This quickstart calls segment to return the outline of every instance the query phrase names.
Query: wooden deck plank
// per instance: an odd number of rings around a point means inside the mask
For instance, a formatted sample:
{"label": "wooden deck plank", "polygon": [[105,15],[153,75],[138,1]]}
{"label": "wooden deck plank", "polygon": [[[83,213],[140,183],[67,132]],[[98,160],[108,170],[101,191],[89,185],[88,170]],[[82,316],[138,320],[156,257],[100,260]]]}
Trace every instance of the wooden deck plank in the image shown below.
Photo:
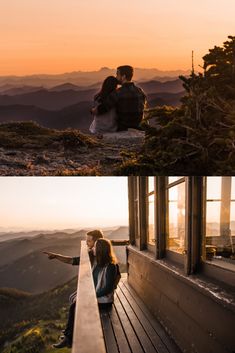
{"label": "wooden deck plank", "polygon": [[156,353],[157,351],[142,326],[137,315],[136,314],[133,310],[120,288],[119,286],[116,291],[117,295],[118,296],[123,307],[135,331],[137,336],[140,341],[143,348],[144,352],[152,353]]}
{"label": "wooden deck plank", "polygon": [[178,347],[168,334],[166,332],[162,326],[152,314],[146,306],[138,296],[136,292],[129,285],[126,279],[121,279],[120,284],[120,286],[124,285],[140,308],[149,321],[156,332],[160,337],[162,341],[165,345],[170,353],[181,353],[180,349]]}
{"label": "wooden deck plank", "polygon": [[127,339],[132,352],[133,353],[144,353],[144,352],[141,346],[134,330],[132,326],[126,313],[123,308],[119,298],[115,292],[115,307],[117,311],[119,318],[122,323],[123,328],[126,334]]}
{"label": "wooden deck plank", "polygon": [[151,313],[142,301],[128,283],[126,278],[122,278],[116,290],[114,304],[111,310],[100,313],[103,332],[105,339],[107,353],[181,353],[181,352],[174,342],[168,335],[162,326]]}
{"label": "wooden deck plank", "polygon": [[162,353],[169,353],[169,352],[163,341],[161,339],[157,332],[155,331],[148,319],[142,311],[136,302],[133,297],[127,289],[124,284],[120,284],[120,288],[131,306],[138,317],[146,333],[152,342],[157,351],[157,352]]}
{"label": "wooden deck plank", "polygon": [[105,341],[106,349],[107,353],[119,353],[119,352],[116,339],[112,326],[108,311],[100,310],[100,316],[103,330],[104,338],[105,336]]}
{"label": "wooden deck plank", "polygon": [[116,338],[119,350],[122,353],[131,353],[131,351],[126,335],[119,318],[117,314],[115,304],[109,314],[110,319],[112,323],[113,328]]}

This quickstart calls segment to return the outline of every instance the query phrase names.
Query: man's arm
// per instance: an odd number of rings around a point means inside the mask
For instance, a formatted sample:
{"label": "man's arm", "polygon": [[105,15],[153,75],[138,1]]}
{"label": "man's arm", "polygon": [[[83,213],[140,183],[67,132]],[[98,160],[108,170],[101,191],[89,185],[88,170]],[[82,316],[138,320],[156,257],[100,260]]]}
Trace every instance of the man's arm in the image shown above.
{"label": "man's arm", "polygon": [[75,258],[69,256],[65,256],[60,254],[55,253],[46,251],[43,251],[44,254],[48,255],[49,260],[56,259],[64,263],[73,264],[74,264],[74,260]]}

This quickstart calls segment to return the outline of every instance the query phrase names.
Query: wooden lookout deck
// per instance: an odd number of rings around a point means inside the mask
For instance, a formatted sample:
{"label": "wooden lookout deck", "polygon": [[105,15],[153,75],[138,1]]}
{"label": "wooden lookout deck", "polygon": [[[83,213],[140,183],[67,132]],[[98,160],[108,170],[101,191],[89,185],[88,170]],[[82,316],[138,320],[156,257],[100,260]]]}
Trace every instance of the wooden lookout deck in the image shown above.
{"label": "wooden lookout deck", "polygon": [[152,315],[134,291],[128,284],[126,276],[122,278],[116,291],[114,304],[111,310],[107,311],[101,311],[100,314],[106,349],[106,353],[180,353],[179,349],[171,338],[170,338],[161,325]]}
{"label": "wooden lookout deck", "polygon": [[152,315],[134,291],[129,285],[126,276],[122,276],[115,293],[115,299],[111,309],[107,310],[99,310],[97,302],[89,258],[85,241],[82,241],[80,261],[80,267],[78,279],[77,301],[75,319],[74,335],[73,340],[72,353],[175,353],[180,353],[180,351],[174,342],[165,331],[159,322]]}

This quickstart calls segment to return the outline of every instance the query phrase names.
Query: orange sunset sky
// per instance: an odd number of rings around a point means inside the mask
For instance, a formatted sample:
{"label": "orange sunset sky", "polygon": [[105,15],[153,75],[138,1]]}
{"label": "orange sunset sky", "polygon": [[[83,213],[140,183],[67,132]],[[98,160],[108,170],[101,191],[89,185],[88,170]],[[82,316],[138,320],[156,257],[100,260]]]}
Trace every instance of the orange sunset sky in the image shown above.
{"label": "orange sunset sky", "polygon": [[234,19],[235,7],[235,0],[98,0],[0,0],[0,34],[1,38],[0,55],[0,75],[23,75],[37,73],[59,73],[82,70],[87,71],[97,70],[101,67],[106,66],[113,68],[121,64],[130,64],[136,67],[149,68],[157,68],[163,70],[181,69],[186,70],[191,68],[191,51],[195,50],[195,67],[202,63],[201,57],[216,45],[222,45],[228,35],[235,35],[235,23]]}

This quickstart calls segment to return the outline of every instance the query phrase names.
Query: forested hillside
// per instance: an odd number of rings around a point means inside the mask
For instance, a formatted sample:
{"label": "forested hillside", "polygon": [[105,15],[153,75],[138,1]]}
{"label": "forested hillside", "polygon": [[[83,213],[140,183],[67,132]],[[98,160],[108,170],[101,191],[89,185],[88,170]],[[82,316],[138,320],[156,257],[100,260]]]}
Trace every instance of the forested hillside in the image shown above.
{"label": "forested hillside", "polygon": [[235,37],[230,35],[222,47],[216,46],[203,57],[203,72],[196,74],[193,69],[190,77],[180,76],[186,93],[182,99],[181,107],[157,107],[148,111],[143,127],[147,133],[142,153],[129,155],[118,172],[119,174],[154,175],[152,174],[171,175],[233,175],[235,171]]}

